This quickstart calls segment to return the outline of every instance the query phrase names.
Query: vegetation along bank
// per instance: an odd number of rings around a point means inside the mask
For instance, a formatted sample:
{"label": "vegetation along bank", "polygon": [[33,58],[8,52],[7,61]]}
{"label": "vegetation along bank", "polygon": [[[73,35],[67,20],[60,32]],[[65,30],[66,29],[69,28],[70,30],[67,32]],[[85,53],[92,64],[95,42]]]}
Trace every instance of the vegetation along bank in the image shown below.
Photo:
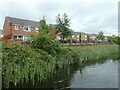
{"label": "vegetation along bank", "polygon": [[[113,44],[109,45],[98,45],[89,47],[81,48],[71,48],[68,46],[60,46],[61,44],[59,41],[55,40],[49,31],[49,27],[46,23],[45,19],[44,19],[40,21],[40,24],[39,33],[34,35],[35,34],[31,34],[30,37],[29,39],[28,37],[28,41],[30,41],[30,47],[26,47],[21,45],[5,43],[2,44],[2,54],[2,72],[3,78],[2,76],[3,86],[4,88],[8,88],[12,85],[13,86],[15,86],[20,83],[29,82],[35,83],[35,79],[42,81],[43,81],[50,77],[52,75],[57,73],[55,72],[59,69],[70,68],[68,67],[74,64],[80,64],[84,62],[85,61],[92,61],[97,60],[101,58],[108,57],[111,55],[118,55],[118,45]],[[65,14],[64,13],[64,18],[65,19],[61,20],[60,16],[59,14],[57,18],[56,33],[61,33],[61,37],[64,39],[71,36],[71,32],[72,30],[68,28],[69,26],[69,20],[67,15]],[[61,23],[62,20],[64,22]],[[67,20],[67,24],[66,22]]]}
{"label": "vegetation along bank", "polygon": [[100,58],[107,57],[110,55],[119,53],[118,52],[118,46],[116,45],[103,45],[91,47],[81,48],[77,49],[79,48],[60,47],[51,51],[51,53],[54,52],[55,54],[53,55],[46,51],[45,50],[37,49],[31,47],[27,47],[15,44],[3,44],[2,55],[2,66],[3,80],[3,84],[5,88],[10,86],[11,83],[15,85],[15,86],[21,82],[21,83],[25,82],[29,82],[32,81],[34,85],[34,79],[36,78],[41,81],[43,81],[50,77],[50,75],[55,74],[57,69],[64,69],[64,68],[76,63],[81,63],[84,61],[90,61],[99,59]]}

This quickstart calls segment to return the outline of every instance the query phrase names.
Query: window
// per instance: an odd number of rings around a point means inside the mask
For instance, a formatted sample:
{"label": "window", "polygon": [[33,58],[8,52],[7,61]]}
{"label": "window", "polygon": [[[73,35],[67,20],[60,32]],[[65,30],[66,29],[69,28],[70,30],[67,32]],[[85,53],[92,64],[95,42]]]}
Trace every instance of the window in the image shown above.
{"label": "window", "polygon": [[24,26],[24,31],[31,31],[29,26]]}
{"label": "window", "polygon": [[22,36],[15,35],[14,38],[14,40],[21,39],[24,37]]}
{"label": "window", "polygon": [[36,27],[35,30],[37,32],[39,32],[39,28]]}
{"label": "window", "polygon": [[14,36],[14,40],[18,39],[18,36]]}
{"label": "window", "polygon": [[76,36],[79,38],[79,35]]}
{"label": "window", "polygon": [[19,26],[17,25],[15,25],[15,30],[18,30],[19,28]]}
{"label": "window", "polygon": [[23,36],[23,42],[27,42],[28,36]]}
{"label": "window", "polygon": [[22,39],[24,37],[22,36],[18,36],[19,39]]}

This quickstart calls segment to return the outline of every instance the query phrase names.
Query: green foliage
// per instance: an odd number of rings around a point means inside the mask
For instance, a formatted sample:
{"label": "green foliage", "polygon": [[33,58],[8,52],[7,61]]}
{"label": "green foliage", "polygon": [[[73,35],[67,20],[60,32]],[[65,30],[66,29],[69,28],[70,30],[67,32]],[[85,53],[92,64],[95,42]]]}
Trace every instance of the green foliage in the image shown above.
{"label": "green foliage", "polygon": [[56,54],[55,50],[57,49],[55,48],[59,48],[59,42],[55,40],[54,39],[51,33],[49,33],[49,29],[50,30],[48,25],[47,24],[45,19],[43,18],[44,19],[40,20],[40,25],[39,32],[40,30],[39,34],[31,34],[31,42],[32,40],[31,47],[34,48],[41,49],[47,52],[52,55],[55,55]]}
{"label": "green foliage", "polygon": [[[4,44],[3,42],[2,53],[2,66],[3,84],[4,86],[2,87],[11,87],[9,86],[12,82],[15,86],[20,83],[32,81],[34,85],[35,78],[36,78],[41,81],[43,81],[49,77],[57,71],[57,69],[66,67],[76,63],[82,63],[82,61],[87,61],[96,60],[100,58],[109,56],[110,54],[117,53],[118,51],[118,47],[116,46],[100,46],[85,48],[73,49],[59,46],[59,42],[54,40],[53,36],[49,33],[49,28],[47,24],[46,25],[46,21],[44,18],[40,21],[39,34],[31,34],[31,37],[29,38],[32,43],[31,42],[31,47],[27,47],[14,44]],[[57,18],[57,24],[56,29],[57,27],[57,33],[60,32],[63,39],[71,35],[71,31],[69,28],[70,20],[66,14],[64,14],[62,19],[59,14]],[[99,34],[102,35],[104,34]]]}
{"label": "green foliage", "polygon": [[102,41],[104,40],[104,34],[103,36],[104,33],[102,31],[100,32],[99,33],[97,36],[98,39]]}
{"label": "green foliage", "polygon": [[47,32],[45,33],[48,33],[50,29],[46,22],[45,18],[41,19],[43,20],[40,20],[39,24],[40,22],[39,31],[40,32],[43,30]]}
{"label": "green foliage", "polygon": [[29,82],[29,80],[33,80],[33,82],[36,75],[37,75],[38,80],[44,80],[47,76],[49,74],[53,73],[54,68],[55,58],[50,55],[42,50],[37,50],[14,44],[3,44],[2,55],[2,65],[3,79],[3,83],[4,87],[9,87],[9,84],[12,83],[15,85],[18,85],[16,84],[22,82],[26,81],[24,82]]}
{"label": "green foliage", "polygon": [[110,42],[112,44],[116,44],[120,45],[120,37],[118,36],[113,35],[108,38],[108,42]]}
{"label": "green foliage", "polygon": [[52,36],[52,34],[48,33],[44,32],[46,31],[42,31],[37,35],[31,35],[33,42],[31,43],[31,47],[44,50],[45,51],[49,53],[50,54],[55,55],[56,54],[55,50],[57,49],[55,48],[59,48],[59,42],[55,40],[54,39]]}
{"label": "green foliage", "polygon": [[80,57],[80,61],[90,61],[97,60],[101,58],[108,57],[113,54],[118,54],[118,46],[116,45],[117,46],[113,45],[104,45],[106,46],[101,45],[99,46],[89,47],[83,48],[77,49],[79,48],[75,49],[77,48],[72,49],[78,52]]}
{"label": "green foliage", "polygon": [[75,51],[69,48],[65,47],[61,48],[60,48],[58,53],[57,54],[57,59],[59,62],[60,63],[61,61],[62,65],[60,65],[62,68],[63,64],[64,66],[76,63],[77,62],[79,62],[79,54]]}
{"label": "green foliage", "polygon": [[72,31],[69,27],[70,27],[70,19],[67,17],[69,16],[64,13],[64,15],[62,15],[62,18],[59,13],[56,20],[57,25],[56,26],[56,33],[61,33],[61,37],[63,38],[64,41],[64,38],[68,38],[70,35],[71,37]]}
{"label": "green foliage", "polygon": [[109,55],[118,53],[118,47],[117,45],[95,46],[96,47],[80,48],[79,49],[73,48],[61,47],[61,48],[59,47],[55,49],[54,50],[56,54],[52,56],[52,55],[40,49],[36,48],[33,49],[33,48],[22,46],[14,44],[3,44],[2,55],[2,65],[3,83],[4,87],[11,87],[9,86],[12,82],[16,87],[17,84],[31,81],[34,85],[35,78],[41,81],[43,81],[45,80],[52,75],[56,73],[57,69],[62,69],[67,67],[73,64],[80,64],[84,61],[90,61],[97,60],[104,57],[108,57]]}
{"label": "green foliage", "polygon": [[81,43],[82,34],[81,32],[79,35],[79,40]]}

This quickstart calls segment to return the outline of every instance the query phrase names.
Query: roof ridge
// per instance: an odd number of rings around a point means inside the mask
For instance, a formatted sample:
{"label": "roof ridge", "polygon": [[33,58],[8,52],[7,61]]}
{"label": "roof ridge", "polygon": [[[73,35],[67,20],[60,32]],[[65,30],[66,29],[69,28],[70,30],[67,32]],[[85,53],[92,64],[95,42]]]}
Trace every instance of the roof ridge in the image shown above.
{"label": "roof ridge", "polygon": [[8,16],[6,18],[16,19],[28,21],[38,22],[40,21],[29,20],[31,19],[20,18]]}
{"label": "roof ridge", "polygon": [[25,19],[13,17],[7,16],[9,17],[6,17],[10,23],[14,24],[23,25],[28,25],[32,26],[39,27],[39,25],[40,25],[38,21],[36,21]]}

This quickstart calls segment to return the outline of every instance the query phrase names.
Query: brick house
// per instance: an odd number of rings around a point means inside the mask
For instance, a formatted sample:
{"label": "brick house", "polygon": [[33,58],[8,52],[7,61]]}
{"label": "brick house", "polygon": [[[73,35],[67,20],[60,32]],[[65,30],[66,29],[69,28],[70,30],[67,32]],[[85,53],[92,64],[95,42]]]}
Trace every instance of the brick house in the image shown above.
{"label": "brick house", "polygon": [[53,37],[56,37],[55,28],[55,24],[51,24],[50,25],[49,24],[50,28],[51,33],[52,31]]}
{"label": "brick house", "polygon": [[87,43],[88,41],[88,34],[87,34],[83,32],[81,32],[81,42],[83,43]]}
{"label": "brick house", "polygon": [[85,33],[84,32],[73,32],[72,36],[72,40],[73,42],[78,43],[80,42],[79,37],[80,39],[80,33],[81,33],[81,41],[82,43],[86,43],[88,40],[88,35]]}
{"label": "brick house", "polygon": [[97,42],[97,35],[95,34],[88,34],[89,39],[88,40],[89,43],[93,43]]}
{"label": "brick house", "polygon": [[31,33],[38,33],[39,22],[28,20],[16,18],[10,17],[5,17],[5,20],[3,28],[4,32],[3,30],[3,38],[8,39],[10,39],[14,41],[14,40],[19,39],[23,40],[24,41],[30,34]]}
{"label": "brick house", "polygon": [[77,32],[73,32],[72,37],[72,41],[75,42],[79,43],[80,42],[79,39],[80,35],[79,37],[80,33],[81,33],[81,42],[84,43],[92,43],[97,42],[97,35],[95,34],[90,34],[82,32]]}
{"label": "brick house", "polygon": [[72,35],[72,42],[75,43],[79,43],[80,42],[79,39],[80,32],[73,32]]}
{"label": "brick house", "polygon": [[49,25],[50,27],[50,31],[55,39],[57,40],[61,40],[60,33],[58,34],[56,34],[55,29],[55,24],[51,24]]}
{"label": "brick house", "polygon": [[[39,29],[37,28],[40,27],[40,23],[36,21],[34,21],[23,19],[11,17],[5,17],[5,20],[3,28],[3,42],[5,40],[9,41],[13,41],[13,42],[17,40],[21,40],[23,42],[27,39],[30,34],[33,33],[37,34]],[[53,36],[56,37],[54,25],[50,24],[50,32],[52,32]]]}

